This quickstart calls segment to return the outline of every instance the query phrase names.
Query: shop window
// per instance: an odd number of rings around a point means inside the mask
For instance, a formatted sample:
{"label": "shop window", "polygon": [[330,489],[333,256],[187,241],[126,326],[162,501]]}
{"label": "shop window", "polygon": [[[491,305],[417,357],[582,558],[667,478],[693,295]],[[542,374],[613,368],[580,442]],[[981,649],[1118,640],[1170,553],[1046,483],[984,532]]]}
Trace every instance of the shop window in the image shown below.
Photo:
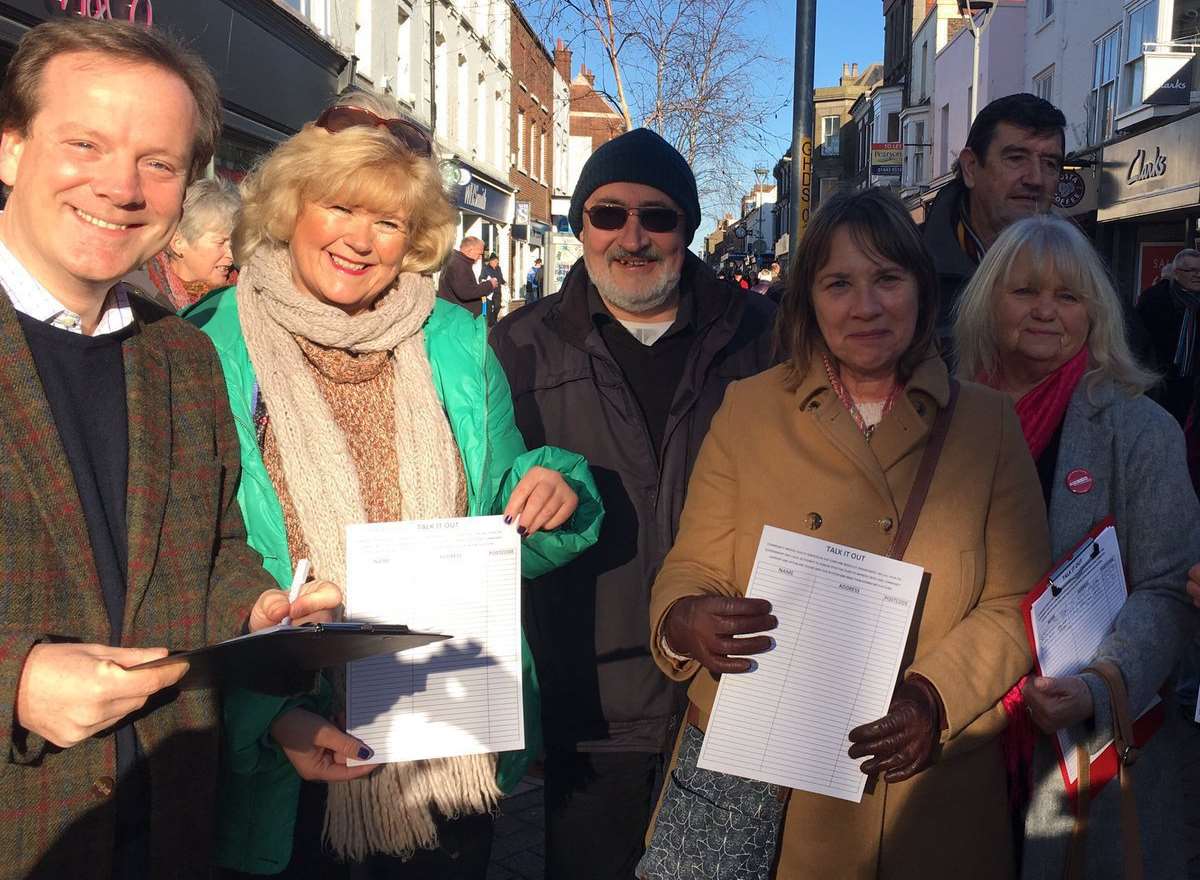
{"label": "shop window", "polygon": [[1121,95],[1121,109],[1127,109],[1141,105],[1144,81],[1145,47],[1147,43],[1154,44],[1157,39],[1158,0],[1149,1],[1129,11],[1126,17],[1127,44],[1125,48]]}
{"label": "shop window", "polygon": [[1116,114],[1121,28],[1117,27],[1094,43],[1093,85],[1089,100],[1089,144],[1101,143],[1113,134]]}

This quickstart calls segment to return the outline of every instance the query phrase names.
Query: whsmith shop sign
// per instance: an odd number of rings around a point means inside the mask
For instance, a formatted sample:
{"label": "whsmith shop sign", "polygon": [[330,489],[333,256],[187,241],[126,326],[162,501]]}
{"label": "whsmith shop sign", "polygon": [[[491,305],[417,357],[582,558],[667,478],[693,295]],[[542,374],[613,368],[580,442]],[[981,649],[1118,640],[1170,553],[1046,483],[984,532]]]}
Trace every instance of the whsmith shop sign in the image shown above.
{"label": "whsmith shop sign", "polygon": [[1200,206],[1200,114],[1193,114],[1161,127],[1110,145],[1103,149],[1099,197],[1098,220],[1102,222]]}

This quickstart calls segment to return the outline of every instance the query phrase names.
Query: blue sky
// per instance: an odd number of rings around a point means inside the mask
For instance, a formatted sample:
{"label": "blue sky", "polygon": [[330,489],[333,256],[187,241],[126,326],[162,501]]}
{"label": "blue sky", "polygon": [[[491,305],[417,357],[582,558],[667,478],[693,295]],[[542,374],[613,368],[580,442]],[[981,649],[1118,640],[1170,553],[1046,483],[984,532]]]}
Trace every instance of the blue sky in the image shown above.
{"label": "blue sky", "polygon": [[[858,63],[863,70],[871,63],[883,61],[883,17],[881,0],[818,0],[815,85],[819,87],[837,85],[843,63]],[[790,85],[793,75],[795,20],[795,3],[784,0],[764,0],[768,13],[763,24],[749,29],[765,40],[770,54],[785,60],[786,69],[780,69],[779,74]],[[767,129],[780,146],[779,153],[765,164],[770,167],[791,141],[792,107],[790,102],[771,119],[764,121]],[[747,156],[747,162],[761,160]]]}
{"label": "blue sky", "polygon": [[[874,62],[883,61],[883,17],[881,0],[818,0],[817,43],[815,81],[816,87],[836,85],[844,63],[858,63],[861,69]],[[745,25],[747,36],[762,41],[767,55],[781,59],[776,69],[762,71],[764,87],[774,89],[784,95],[790,95],[793,78],[795,0],[760,0],[764,12]],[[736,132],[730,133],[729,141],[745,168],[752,168],[758,165],[771,168],[791,142],[792,107],[790,101],[760,123],[768,136],[763,139],[772,146],[773,155],[765,155],[745,137],[739,138]],[[607,87],[611,80],[599,42],[593,39],[574,44],[576,71],[581,61],[597,73],[598,86]],[[745,190],[754,184],[753,174],[747,174]],[[706,217],[703,228],[711,228],[712,220]]]}

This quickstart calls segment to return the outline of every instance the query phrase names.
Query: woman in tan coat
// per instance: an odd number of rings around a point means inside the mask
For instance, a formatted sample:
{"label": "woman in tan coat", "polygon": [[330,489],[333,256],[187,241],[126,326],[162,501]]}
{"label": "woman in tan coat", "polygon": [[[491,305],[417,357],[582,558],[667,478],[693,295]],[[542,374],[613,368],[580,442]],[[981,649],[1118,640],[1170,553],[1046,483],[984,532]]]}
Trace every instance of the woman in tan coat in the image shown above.
{"label": "woman in tan coat", "polygon": [[[656,661],[673,680],[690,680],[691,721],[703,731],[716,694],[716,673],[745,673],[752,665],[744,656],[771,649],[766,635],[736,639],[776,625],[765,602],[743,598],[764,524],[881,554],[889,552],[935,419],[951,398],[950,378],[931,341],[937,308],[936,277],[917,230],[898,201],[880,190],[836,198],[821,210],[805,236],[781,313],[781,336],[789,348],[790,362],[730,387],[693,472],[679,537],[654,586],[650,615]],[[999,698],[1032,665],[1019,610],[1020,600],[1049,566],[1048,535],[1038,480],[1011,403],[996,392],[965,382],[959,392],[942,452],[904,558],[927,573],[889,715],[849,732],[846,748],[871,778],[860,804],[794,790],[786,809],[776,877],[785,880],[808,878],[1006,878],[1014,873],[1003,766],[996,737],[1006,721]]]}

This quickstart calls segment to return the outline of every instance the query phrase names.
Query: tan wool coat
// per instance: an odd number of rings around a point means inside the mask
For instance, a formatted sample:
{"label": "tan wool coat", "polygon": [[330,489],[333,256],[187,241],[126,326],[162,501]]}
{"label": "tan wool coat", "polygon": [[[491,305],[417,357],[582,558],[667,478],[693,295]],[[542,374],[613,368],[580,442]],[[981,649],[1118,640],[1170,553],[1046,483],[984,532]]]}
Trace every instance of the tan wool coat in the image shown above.
{"label": "tan wool coat", "polygon": [[[936,765],[904,783],[869,782],[861,804],[795,791],[787,809],[777,879],[822,878],[1007,878],[1013,875],[1005,774],[997,738],[1006,721],[999,699],[1032,665],[1019,609],[1020,600],[1049,565],[1048,531],[1039,482],[1010,401],[997,392],[965,382],[930,490],[905,558],[927,571],[901,674],[918,673],[934,684],[945,706],[947,724]],[[716,691],[716,681],[694,662],[676,664],[661,651],[661,623],[671,605],[682,597],[705,594],[740,595],[746,590],[764,524],[885,555],[888,551],[937,411],[949,401],[949,379],[941,360],[933,356],[920,365],[897,402],[868,441],[830,387],[818,358],[797,389],[787,387],[787,365],[731,385],[709,431],[692,476],[678,539],[653,587],[650,616],[655,661],[675,680],[693,679],[688,693],[705,728]]]}

